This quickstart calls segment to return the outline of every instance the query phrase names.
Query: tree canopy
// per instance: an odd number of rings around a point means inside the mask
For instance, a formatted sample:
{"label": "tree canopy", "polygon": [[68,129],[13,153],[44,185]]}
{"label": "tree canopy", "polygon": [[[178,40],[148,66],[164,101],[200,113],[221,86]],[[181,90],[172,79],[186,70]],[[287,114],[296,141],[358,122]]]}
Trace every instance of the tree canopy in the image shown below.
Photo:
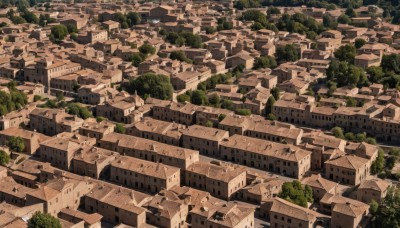
{"label": "tree canopy", "polygon": [[17,136],[14,136],[10,137],[7,144],[10,149],[17,152],[23,152],[25,148],[24,140],[21,137]]}
{"label": "tree canopy", "polygon": [[50,214],[39,212],[35,212],[31,219],[28,220],[28,228],[60,228],[62,227],[60,222],[57,218],[50,215]]}
{"label": "tree canopy", "polygon": [[294,182],[287,182],[283,184],[282,189],[278,196],[281,198],[298,205],[304,207],[308,207],[307,202],[312,203],[313,201],[312,189],[308,186],[304,186],[297,180],[292,181]]}
{"label": "tree canopy", "polygon": [[256,58],[254,65],[254,69],[266,68],[270,68],[272,69],[277,67],[277,63],[274,57],[270,56],[262,56],[258,58]]}
{"label": "tree canopy", "polygon": [[173,88],[168,77],[164,75],[158,74],[148,73],[135,79],[130,79],[128,87],[126,88],[128,92],[133,93],[137,91],[138,95],[142,96],[142,97],[146,98],[150,96],[159,99],[168,100],[172,99]]}
{"label": "tree canopy", "polygon": [[350,44],[346,44],[346,45],[339,47],[334,53],[335,56],[338,60],[347,62],[353,64],[356,54],[356,47]]}
{"label": "tree canopy", "polygon": [[8,164],[10,160],[10,156],[5,152],[6,151],[0,150],[0,165],[4,166]]}
{"label": "tree canopy", "polygon": [[60,25],[56,25],[52,27],[51,28],[51,38],[56,41],[60,41],[64,39],[68,34],[68,30],[66,26],[62,24],[58,24]]}
{"label": "tree canopy", "polygon": [[371,203],[370,211],[372,215],[372,228],[385,227],[400,227],[400,189],[395,187],[389,187],[386,197],[382,201],[380,205],[375,202]]}
{"label": "tree canopy", "polygon": [[296,61],[300,58],[300,54],[297,48],[292,44],[288,44],[283,46],[278,46],[276,50],[276,55],[278,63],[288,62],[292,62]]}

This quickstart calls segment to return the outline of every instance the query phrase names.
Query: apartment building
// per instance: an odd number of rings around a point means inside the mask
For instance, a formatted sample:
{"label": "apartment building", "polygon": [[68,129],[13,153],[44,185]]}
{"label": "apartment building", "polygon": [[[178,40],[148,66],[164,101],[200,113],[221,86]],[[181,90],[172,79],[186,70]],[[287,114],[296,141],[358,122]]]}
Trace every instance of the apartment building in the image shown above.
{"label": "apartment building", "polygon": [[105,120],[101,121],[102,122],[97,122],[97,120],[93,118],[89,118],[84,121],[83,125],[79,128],[79,134],[82,135],[100,140],[101,139],[106,135],[114,132],[115,128],[115,124],[109,121]]}
{"label": "apartment building", "polygon": [[[255,209],[240,205],[235,202],[211,202],[203,206],[197,206],[192,209],[189,213],[191,218],[193,228],[211,227],[232,228],[246,227],[249,228],[255,227],[254,220],[254,210]],[[206,210],[203,209],[206,208]]]}
{"label": "apartment building", "polygon": [[86,212],[91,213],[97,213],[103,216],[103,220],[116,225],[122,223],[131,226],[140,227],[146,223],[146,210],[142,206],[151,200],[151,196],[146,194],[122,187],[109,184],[103,182],[96,185],[89,193],[84,196],[84,207]]}
{"label": "apartment building", "polygon": [[54,166],[64,170],[70,170],[71,166],[71,163],[74,153],[84,146],[92,146],[97,142],[93,139],[86,137],[76,135],[70,138],[68,137],[57,136],[45,141],[40,144],[39,155],[42,160],[50,163]]}
{"label": "apartment building", "polygon": [[147,223],[151,224],[157,227],[183,227],[188,224],[186,224],[187,217],[189,210],[188,206],[184,201],[179,202],[174,200],[170,200],[167,196],[156,195],[147,203],[143,207],[147,209],[146,214],[146,219]]}
{"label": "apartment building", "polygon": [[358,185],[370,175],[370,170],[371,162],[367,159],[363,158],[353,155],[346,155],[336,158],[332,159],[325,162],[325,175],[327,179],[344,184],[351,185]]}
{"label": "apartment building", "polygon": [[284,142],[289,144],[298,145],[301,143],[302,136],[303,134],[303,130],[295,127],[292,125],[278,122],[274,121],[269,121],[262,118],[256,118],[256,116],[246,117],[236,115],[232,116],[227,116],[219,123],[218,128],[225,130],[229,132],[231,136],[237,134],[257,138],[264,139],[269,141],[280,142]]}
{"label": "apartment building", "polygon": [[158,163],[151,162],[135,158],[125,156],[121,156],[113,161],[110,168],[110,180],[116,183],[122,184],[128,187],[136,189],[153,193],[157,193],[162,189],[168,189],[176,185],[180,185],[180,169],[178,168]]}
{"label": "apartment building", "polygon": [[294,178],[301,179],[308,170],[309,172],[311,165],[311,152],[292,145],[277,143],[260,139],[237,135],[234,135],[222,141],[220,148],[221,157],[225,160],[235,162],[239,164],[277,173],[285,176],[289,176]]}
{"label": "apartment building", "polygon": [[83,146],[74,152],[71,162],[71,171],[77,174],[90,177],[97,179],[102,178],[108,178],[110,174],[110,166],[111,162],[115,160],[119,155],[118,153],[108,150],[96,147],[90,146]]}
{"label": "apartment building", "polygon": [[311,176],[307,177],[306,177],[302,180],[302,184],[309,186],[312,189],[314,201],[317,202],[327,193],[333,194],[337,194],[338,190],[338,188],[337,190],[338,184],[332,181],[330,181],[324,178],[319,174],[312,174]]}
{"label": "apartment building", "polygon": [[130,96],[123,94],[120,96],[115,97],[111,100],[105,101],[104,103],[96,106],[96,112],[97,116],[101,116],[113,121],[121,122],[126,123],[130,123],[131,121],[130,115],[138,108],[143,106],[144,102],[138,95],[134,95]]}
{"label": "apartment building", "polygon": [[313,228],[318,224],[329,224],[329,220],[328,216],[323,215],[316,212],[307,208],[302,207],[280,198],[276,198],[271,202],[267,202],[261,206],[260,213],[265,217],[269,216],[270,224],[270,228],[291,227]]}
{"label": "apartment building", "polygon": [[182,146],[186,148],[197,150],[201,153],[207,155],[211,155],[216,157],[220,157],[220,153],[219,151],[220,145],[223,139],[230,137],[228,131],[196,125],[191,125],[187,129],[181,130],[182,134]]}
{"label": "apartment building", "polygon": [[133,136],[115,133],[112,133],[107,135],[98,142],[98,145],[103,148],[114,151],[116,151],[120,154],[137,158],[153,162],[162,163],[169,166],[173,166],[179,168],[183,170],[187,169],[191,165],[199,161],[199,152],[194,150],[179,147],[161,143],[154,141]]}
{"label": "apartment building", "polygon": [[369,205],[359,201],[344,197],[339,195],[335,195],[328,193],[320,200],[321,209],[326,213],[331,215],[331,226],[336,228],[343,227],[355,228],[360,226],[364,221],[368,219],[369,209]]}
{"label": "apartment building", "polygon": [[79,128],[84,124],[84,120],[78,117],[68,114],[64,110],[54,109],[40,108],[36,108],[29,114],[30,121],[29,125],[31,130],[39,132],[48,135],[52,136],[64,132],[77,132]]}
{"label": "apartment building", "polygon": [[190,166],[185,172],[185,184],[188,186],[200,189],[208,192],[212,195],[216,197],[228,200],[238,191],[242,188],[246,186],[246,170],[244,167],[240,167],[219,162],[211,163],[207,163],[199,162]]}
{"label": "apartment building", "polygon": [[195,119],[194,115],[196,106],[192,104],[188,103],[183,104],[179,103],[169,102],[168,104],[159,102],[161,103],[155,103],[152,109],[153,113],[152,113],[154,118],[165,121],[171,122],[175,122],[186,125],[191,125],[194,123]]}
{"label": "apartment building", "polygon": [[21,207],[25,206],[27,194],[35,190],[31,188],[29,188],[16,182],[13,178],[9,176],[6,176],[0,179],[0,198],[2,202],[5,202],[12,205]]}
{"label": "apartment building", "polygon": [[176,146],[180,145],[182,135],[181,131],[187,127],[184,125],[172,122],[172,123],[146,117],[141,120],[141,121],[125,126],[126,134],[148,139],[167,144]]}
{"label": "apartment building", "polygon": [[370,204],[373,199],[376,203],[381,203],[382,199],[386,197],[388,189],[391,185],[392,184],[388,181],[380,179],[373,179],[369,180],[364,180],[359,186],[356,193],[357,193],[357,200],[363,202],[367,204]]}
{"label": "apartment building", "polygon": [[0,130],[4,130],[11,127],[19,127],[21,123],[28,123],[29,121],[29,116],[30,112],[35,108],[32,106],[27,106],[27,107],[20,110],[16,110],[8,113],[5,115],[0,117]]}
{"label": "apartment building", "polygon": [[24,143],[24,151],[20,151],[29,154],[34,154],[39,148],[41,143],[51,138],[47,136],[39,133],[19,128],[13,128],[15,127],[12,128],[8,128],[4,130],[0,131],[0,145],[7,145],[8,141],[13,137],[17,137],[22,138],[22,139]]}
{"label": "apartment building", "polygon": [[40,203],[44,203],[44,212],[56,216],[62,209],[67,207],[76,210],[80,206],[81,202],[80,203],[81,197],[90,192],[93,187],[93,185],[87,181],[81,181],[73,179],[58,178],[60,179],[54,179],[49,181],[33,191],[27,194],[26,205],[32,205]]}
{"label": "apartment building", "polygon": [[281,191],[282,190],[282,186],[284,182],[283,180],[276,178],[272,178],[270,179],[257,179],[250,184],[240,190],[238,194],[238,198],[243,201],[255,204],[261,204],[264,202],[276,197]]}

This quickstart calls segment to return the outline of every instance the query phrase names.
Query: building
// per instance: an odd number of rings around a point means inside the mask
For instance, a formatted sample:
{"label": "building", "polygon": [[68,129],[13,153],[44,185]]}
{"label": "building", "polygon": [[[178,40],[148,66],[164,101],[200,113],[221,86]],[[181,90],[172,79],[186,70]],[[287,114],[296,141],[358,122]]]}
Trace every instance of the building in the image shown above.
{"label": "building", "polygon": [[260,211],[263,217],[269,217],[270,225],[271,228],[289,227],[293,227],[312,228],[318,225],[328,224],[329,220],[328,216],[323,215],[316,212],[307,208],[302,207],[280,198],[276,198],[271,201],[273,202],[268,202],[262,205]]}
{"label": "building", "polygon": [[360,224],[365,224],[366,220],[368,220],[367,216],[369,212],[369,205],[356,200],[340,196],[341,195],[335,195],[327,193],[320,201],[321,207],[323,211],[331,215],[331,227],[344,227],[355,228],[361,226],[366,226]]}
{"label": "building", "polygon": [[142,206],[151,200],[151,196],[146,194],[122,187],[109,184],[103,182],[96,185],[89,193],[84,196],[84,203],[85,211],[89,213],[97,213],[103,216],[103,220],[113,224],[118,224],[122,223],[131,226],[140,227],[146,223],[146,210]]}
{"label": "building", "polygon": [[176,185],[180,185],[180,169],[170,166],[165,165],[161,163],[156,163],[143,160],[135,158],[125,156],[121,156],[113,161],[111,164],[110,173],[110,180],[117,183],[122,184],[128,187],[148,192],[155,193],[159,192],[162,189],[168,189]]}
{"label": "building", "polygon": [[324,178],[319,174],[312,174],[311,176],[307,177],[302,180],[302,184],[309,186],[312,189],[314,201],[317,202],[321,199],[322,199],[325,194],[328,193],[332,194],[336,194],[338,190],[337,189],[338,184],[334,182],[328,180]]}
{"label": "building", "polygon": [[103,148],[110,150],[115,151],[123,155],[129,156],[145,160],[158,163],[162,163],[169,166],[173,166],[179,168],[183,170],[187,169],[191,165],[199,161],[199,152],[194,150],[179,147],[161,143],[154,141],[133,136],[115,133],[111,133],[106,136],[98,142],[98,145]]}
{"label": "building", "polygon": [[45,141],[40,144],[39,153],[40,158],[44,161],[50,162],[53,166],[69,171],[71,167],[71,162],[74,154],[84,146],[90,146],[96,143],[95,139],[93,139],[83,136],[75,135],[71,137],[62,137],[60,136],[51,138]]}
{"label": "building", "polygon": [[242,188],[246,186],[246,172],[245,168],[227,164],[219,162],[213,163],[205,163],[199,162],[190,166],[185,172],[185,184],[188,186],[200,189],[208,192],[212,195],[216,197],[228,200],[238,191]]}
{"label": "building", "polygon": [[93,185],[87,181],[82,181],[73,179],[57,178],[49,181],[33,191],[27,194],[26,205],[33,205],[39,203],[44,203],[44,212],[56,216],[62,209],[67,207],[76,210],[80,206],[82,197],[93,189]]}
{"label": "building", "polygon": [[357,200],[363,202],[367,204],[370,204],[372,200],[373,200],[379,204],[382,200],[387,194],[388,189],[391,185],[391,183],[385,180],[379,179],[373,179],[369,180],[364,180],[360,185],[357,190]]}
{"label": "building", "polygon": [[371,162],[367,159],[363,158],[353,155],[344,155],[346,156],[341,156],[337,158],[329,160],[325,162],[325,174],[328,179],[342,184],[353,185],[358,185],[370,175],[370,170]]}
{"label": "building", "polygon": [[246,227],[250,228],[255,227],[254,220],[254,209],[239,204],[234,202],[210,202],[195,207],[189,212],[191,219],[192,228],[210,227],[233,228]]}
{"label": "building", "polygon": [[93,118],[88,118],[79,129],[79,134],[99,140],[103,138],[106,135],[114,132],[115,128],[115,124],[111,122],[106,120],[99,122],[97,122],[97,120]]}
{"label": "building", "polygon": [[221,142],[220,151],[221,157],[225,160],[234,162],[251,167],[277,173],[299,179],[303,177],[306,172],[310,170],[311,164],[311,152],[292,145],[277,143],[260,139],[237,135],[234,135]]}
{"label": "building", "polygon": [[176,123],[167,122],[150,118],[145,116],[141,121],[125,126],[126,134],[152,140],[171,145],[178,146],[181,144],[181,134],[182,136],[181,130],[185,129],[186,126]]}
{"label": "building", "polygon": [[7,145],[8,141],[13,137],[15,138],[18,137],[22,138],[22,139],[24,143],[24,151],[20,152],[24,152],[28,154],[34,154],[39,149],[40,145],[40,143],[45,141],[51,138],[47,136],[36,132],[25,130],[20,128],[16,128],[12,127],[14,128],[7,128],[6,130],[0,131],[0,145]]}
{"label": "building", "polygon": [[188,206],[185,202],[180,202],[168,199],[168,196],[157,195],[152,198],[153,199],[143,206],[147,209],[146,214],[146,219],[147,223],[154,225],[158,227],[183,227],[188,224],[186,224],[187,216],[189,211]]}
{"label": "building", "polygon": [[109,178],[110,172],[110,166],[111,162],[115,160],[119,155],[119,153],[108,150],[96,147],[90,146],[83,146],[74,152],[71,162],[71,171],[77,174],[90,177],[97,179],[102,178]]}
{"label": "building", "polygon": [[228,131],[196,125],[193,125],[181,131],[182,133],[182,146],[186,148],[197,150],[201,153],[207,155],[211,155],[216,157],[220,157],[220,153],[219,151],[220,145],[223,139],[230,137]]}
{"label": "building", "polygon": [[250,184],[245,187],[241,189],[238,195],[238,198],[246,202],[257,204],[261,204],[266,201],[270,199],[274,198],[281,192],[284,181],[280,179],[276,178],[272,178],[270,179],[257,179]]}
{"label": "building", "polygon": [[64,132],[77,132],[79,128],[84,124],[84,120],[78,117],[68,114],[64,110],[54,109],[40,108],[36,108],[30,113],[29,118],[30,116],[30,121],[29,125],[31,130],[39,132],[48,135],[52,136]]}

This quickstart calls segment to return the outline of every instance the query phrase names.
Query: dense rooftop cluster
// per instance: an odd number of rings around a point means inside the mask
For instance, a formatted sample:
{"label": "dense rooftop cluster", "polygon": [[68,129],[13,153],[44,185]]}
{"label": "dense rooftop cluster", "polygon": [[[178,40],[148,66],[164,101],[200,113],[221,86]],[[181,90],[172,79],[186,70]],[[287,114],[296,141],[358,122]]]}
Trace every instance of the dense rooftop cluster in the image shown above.
{"label": "dense rooftop cluster", "polygon": [[51,1],[2,0],[0,7],[0,227],[208,227],[212,228],[287,227],[397,227],[400,223],[399,214],[400,142],[400,7],[397,1],[324,0],[320,1],[294,0],[148,1],[57,0]]}

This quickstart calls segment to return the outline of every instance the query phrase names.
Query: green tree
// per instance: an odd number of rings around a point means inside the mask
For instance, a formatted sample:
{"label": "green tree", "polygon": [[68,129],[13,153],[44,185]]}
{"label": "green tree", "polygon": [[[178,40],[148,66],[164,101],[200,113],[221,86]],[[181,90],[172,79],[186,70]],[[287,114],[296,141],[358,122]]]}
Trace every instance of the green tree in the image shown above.
{"label": "green tree", "polygon": [[331,131],[334,137],[335,136],[337,138],[341,139],[345,139],[343,131],[340,127],[335,127],[331,129]]}
{"label": "green tree", "polygon": [[275,87],[271,89],[271,93],[275,99],[275,100],[279,100],[280,96],[280,89],[277,87]]}
{"label": "green tree", "polygon": [[276,7],[272,6],[270,7],[268,7],[267,11],[267,15],[274,15],[281,14],[280,10]]}
{"label": "green tree", "polygon": [[35,212],[31,218],[31,219],[28,220],[28,228],[60,228],[62,227],[60,221],[55,217],[49,214],[40,212]]}
{"label": "green tree", "polygon": [[91,111],[86,107],[84,107],[77,103],[69,103],[67,106],[67,112],[72,115],[76,115],[83,119],[85,119],[89,118],[93,116]]}
{"label": "green tree", "polygon": [[191,98],[191,103],[195,104],[196,105],[207,105],[208,103],[208,99],[204,91],[202,90],[196,90],[194,91],[193,92]]}
{"label": "green tree", "polygon": [[205,124],[206,127],[213,127],[213,125],[214,125],[212,121],[208,120]]}
{"label": "green tree", "polygon": [[357,17],[357,14],[353,8],[348,8],[347,10],[346,8],[345,14],[351,18]]}
{"label": "green tree", "polygon": [[34,102],[40,101],[42,98],[40,95],[34,95]]}
{"label": "green tree", "polygon": [[172,98],[173,89],[170,80],[167,76],[159,74],[147,73],[135,79],[130,79],[129,84],[126,88],[128,92],[133,93],[137,91],[138,94],[146,99],[146,98],[150,96],[158,99],[169,100]]}
{"label": "green tree", "polygon": [[207,26],[205,29],[206,34],[213,34],[218,30],[216,28],[211,26]]}
{"label": "green tree", "polygon": [[274,97],[275,96],[270,96],[267,101],[265,109],[266,116],[267,115],[272,113],[272,109],[274,104],[276,101]]}
{"label": "green tree", "polygon": [[141,53],[145,56],[147,56],[149,54],[155,54],[156,50],[156,48],[151,45],[147,43],[146,43],[141,46],[139,48],[140,53]]}
{"label": "green tree", "polygon": [[382,59],[381,65],[384,71],[385,72],[389,72],[391,71],[397,74],[400,74],[400,54],[391,54],[389,55],[384,55]]}
{"label": "green tree", "polygon": [[8,164],[10,160],[10,156],[5,152],[6,151],[0,150],[0,165],[4,166]]}
{"label": "green tree", "polygon": [[136,67],[138,67],[141,62],[143,62],[143,60],[142,56],[138,53],[134,53],[133,55],[132,53],[131,60],[132,64]]}
{"label": "green tree", "polygon": [[24,140],[21,137],[17,136],[12,136],[8,141],[8,143],[7,144],[10,149],[17,152],[23,152],[25,148]]}
{"label": "green tree", "polygon": [[78,33],[78,30],[76,26],[72,24],[69,24],[65,27],[67,27],[67,30],[69,34],[74,33]]}
{"label": "green tree", "polygon": [[214,93],[210,95],[208,99],[209,103],[213,106],[215,107],[219,107],[220,105],[220,100],[221,102],[220,96],[216,93]]}
{"label": "green tree", "polygon": [[304,186],[297,180],[293,180],[295,181],[283,183],[282,190],[279,194],[278,197],[279,197],[293,203],[303,207],[308,207],[307,202],[312,203],[313,201],[312,189],[308,186]]}
{"label": "green tree", "polygon": [[249,109],[236,109],[235,112],[236,114],[244,116],[250,116],[251,114],[251,110]]}
{"label": "green tree", "polygon": [[373,66],[366,68],[366,72],[368,76],[370,82],[375,83],[379,82],[384,76],[384,73],[382,67]]}
{"label": "green tree", "polygon": [[193,61],[186,56],[185,52],[181,51],[172,51],[170,55],[170,58],[173,60],[178,60],[183,62],[192,63]]}
{"label": "green tree", "polygon": [[360,68],[348,63],[349,62],[340,61],[336,60],[332,60],[327,70],[327,76],[328,80],[332,80],[336,82],[338,87],[350,85],[353,86],[358,86],[360,87],[366,85],[368,82],[365,72]]}
{"label": "green tree", "polygon": [[268,120],[273,121],[277,120],[277,117],[273,114],[271,113],[267,115],[266,118]]}
{"label": "green tree", "polygon": [[27,10],[26,10],[22,12],[21,15],[25,20],[26,22],[31,23],[38,24],[39,22],[39,18],[33,13]]}
{"label": "green tree", "polygon": [[262,24],[258,22],[254,22],[251,26],[250,28],[252,29],[250,30],[257,31],[265,28]]}
{"label": "green tree", "polygon": [[107,118],[101,116],[97,116],[96,118],[96,122],[100,123],[101,122],[107,120]]}
{"label": "green tree", "polygon": [[55,41],[59,41],[64,39],[68,34],[68,30],[66,26],[62,24],[58,24],[60,25],[56,25],[52,27],[51,28],[51,33],[52,37]]}
{"label": "green tree", "polygon": [[345,61],[352,64],[354,61],[356,54],[356,47],[350,44],[346,44],[346,45],[339,47],[334,53],[335,57],[341,61]]}
{"label": "green tree", "polygon": [[124,134],[126,130],[124,126],[124,124],[120,123],[116,123],[115,128],[115,132],[119,133]]}
{"label": "green tree", "polygon": [[338,23],[343,24],[350,24],[351,22],[351,21],[350,17],[344,14],[343,14],[339,16],[337,20]]}
{"label": "green tree", "polygon": [[134,12],[130,12],[126,15],[128,22],[128,23],[130,26],[134,26],[135,25],[140,24],[142,19],[139,13]]}
{"label": "green tree", "polygon": [[345,135],[345,139],[349,141],[355,141],[356,139],[355,135],[353,135],[355,134],[351,132],[347,132]]}
{"label": "green tree", "polygon": [[346,104],[347,107],[356,107],[357,105],[357,101],[353,98],[351,97],[347,99]]}
{"label": "green tree", "polygon": [[400,227],[400,188],[390,187],[385,198],[384,198],[379,206],[375,205],[371,206],[371,210],[372,218],[371,220],[373,228],[384,227]]}
{"label": "green tree", "polygon": [[181,94],[177,96],[177,101],[180,102],[190,102],[191,98],[190,95],[189,95],[185,93],[186,94]]}
{"label": "green tree", "polygon": [[292,62],[296,61],[300,58],[300,54],[295,46],[291,44],[288,44],[284,46],[279,46],[276,50],[276,54],[278,63],[288,62]]}
{"label": "green tree", "polygon": [[364,39],[360,38],[357,38],[355,41],[355,48],[358,49],[365,45],[367,43]]}
{"label": "green tree", "polygon": [[372,175],[377,174],[383,171],[385,165],[385,161],[384,152],[381,148],[378,152],[378,155],[375,161],[371,164],[371,168],[370,171]]}
{"label": "green tree", "polygon": [[254,69],[266,68],[270,68],[272,69],[277,67],[277,63],[274,57],[270,56],[262,56],[258,58],[255,61],[254,65]]}

